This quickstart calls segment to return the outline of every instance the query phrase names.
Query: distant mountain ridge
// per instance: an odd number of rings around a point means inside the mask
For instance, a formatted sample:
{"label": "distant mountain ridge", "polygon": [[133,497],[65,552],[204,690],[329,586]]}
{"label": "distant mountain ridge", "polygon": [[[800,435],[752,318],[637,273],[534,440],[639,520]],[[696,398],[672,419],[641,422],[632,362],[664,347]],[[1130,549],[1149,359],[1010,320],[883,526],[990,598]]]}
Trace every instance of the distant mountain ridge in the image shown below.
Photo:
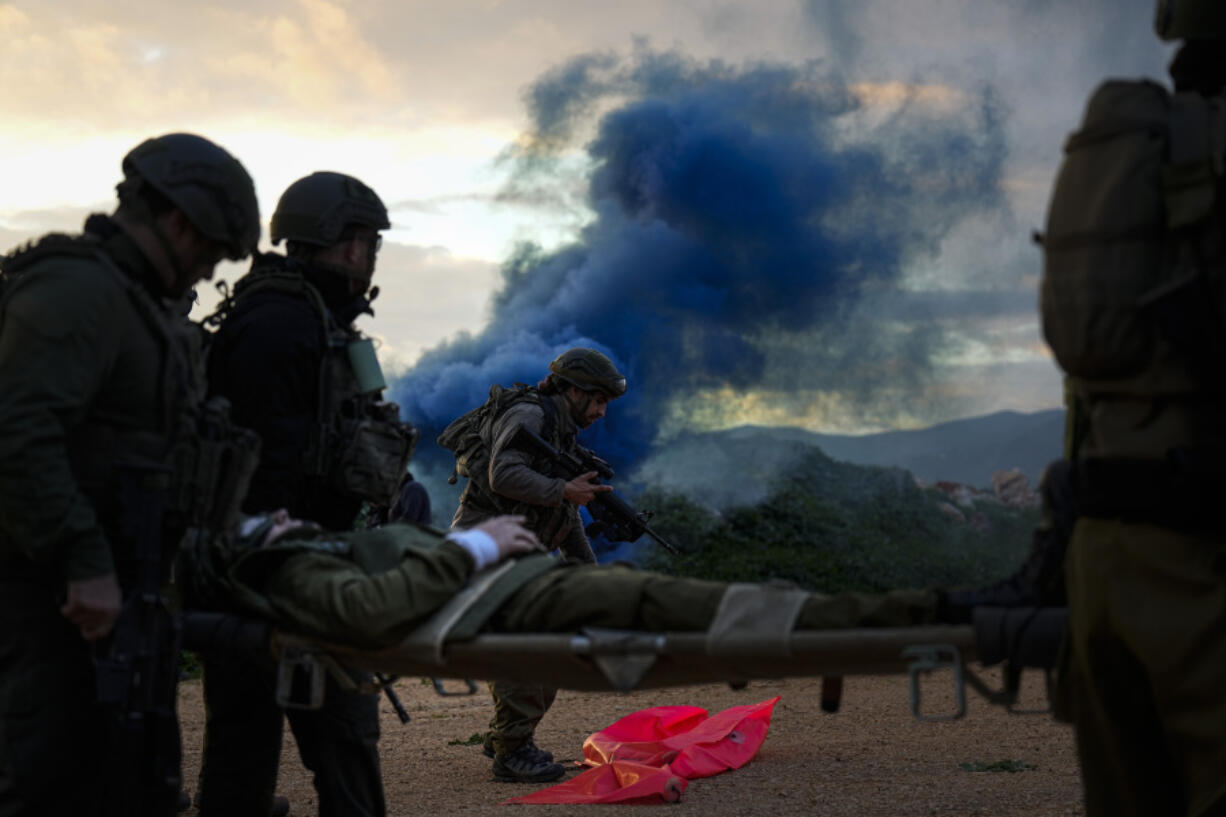
{"label": "distant mountain ridge", "polygon": [[716,508],[755,503],[766,497],[771,479],[783,472],[807,450],[816,447],[834,459],[861,465],[895,467],[907,470],[925,482],[946,480],[978,487],[989,486],[994,472],[1018,467],[1034,485],[1046,464],[1061,455],[1065,411],[1056,409],[1032,413],[1004,411],[978,417],[946,422],[924,429],[884,432],[858,436],[820,434],[796,428],[746,426],[716,432],[685,432],[661,444],[629,477],[635,484],[679,492]]}

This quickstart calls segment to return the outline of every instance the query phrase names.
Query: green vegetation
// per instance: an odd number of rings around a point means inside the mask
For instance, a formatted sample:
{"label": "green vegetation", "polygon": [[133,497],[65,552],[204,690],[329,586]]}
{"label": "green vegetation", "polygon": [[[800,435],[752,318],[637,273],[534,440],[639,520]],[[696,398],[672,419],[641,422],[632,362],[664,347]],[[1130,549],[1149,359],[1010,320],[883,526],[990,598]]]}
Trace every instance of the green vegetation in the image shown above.
{"label": "green vegetation", "polygon": [[951,519],[939,506],[950,498],[935,488],[920,488],[906,470],[839,463],[816,450],[778,479],[766,501],[718,514],[681,495],[648,490],[636,499],[636,506],[654,509],[653,527],[678,547],[682,555],[673,557],[647,545],[645,567],[670,573],[724,581],[789,581],[820,592],[877,591],[899,587],[947,586],[990,582],[1011,574],[1024,559],[1039,512],[1009,508],[986,498],[964,513],[976,523]]}
{"label": "green vegetation", "polygon": [[470,746],[479,745],[483,744],[487,733],[481,732],[473,733],[468,739],[454,739],[447,742],[447,745]]}

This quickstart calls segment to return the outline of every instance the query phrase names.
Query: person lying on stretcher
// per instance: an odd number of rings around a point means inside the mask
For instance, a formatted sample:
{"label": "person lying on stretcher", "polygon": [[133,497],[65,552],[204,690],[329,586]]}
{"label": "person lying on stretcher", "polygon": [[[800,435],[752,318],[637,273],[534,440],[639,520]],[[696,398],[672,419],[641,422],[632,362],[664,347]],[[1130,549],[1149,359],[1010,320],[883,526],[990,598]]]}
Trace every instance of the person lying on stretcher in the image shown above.
{"label": "person lying on stretcher", "polygon": [[[231,564],[221,566],[225,579],[248,610],[290,631],[329,642],[373,649],[395,646],[463,591],[471,597],[448,632],[448,641],[470,638],[479,633],[566,633],[592,627],[650,631],[704,631],[713,622],[730,585],[634,569],[628,566],[569,565],[544,553],[540,542],[518,516],[495,517],[469,530],[441,533],[415,525],[393,524],[376,529],[341,533],[324,531],[281,512],[245,519],[232,550]],[[795,630],[915,626],[935,621],[938,594],[930,590],[898,590],[880,594],[845,593],[827,595],[762,587],[760,592],[790,607]]]}

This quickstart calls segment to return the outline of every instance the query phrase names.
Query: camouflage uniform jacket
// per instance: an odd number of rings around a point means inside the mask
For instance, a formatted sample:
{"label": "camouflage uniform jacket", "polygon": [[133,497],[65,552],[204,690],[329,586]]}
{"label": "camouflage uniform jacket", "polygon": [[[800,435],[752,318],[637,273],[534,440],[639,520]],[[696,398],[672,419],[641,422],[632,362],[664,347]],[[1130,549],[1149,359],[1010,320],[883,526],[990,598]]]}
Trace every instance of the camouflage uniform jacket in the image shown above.
{"label": "camouflage uniform jacket", "polygon": [[[542,470],[543,465],[513,443],[521,427],[540,435],[545,425],[545,408],[533,401],[525,400],[514,404],[494,421],[491,432],[488,474],[471,478],[462,496],[452,523],[453,528],[468,528],[500,513],[523,513],[529,517],[528,525],[549,548],[559,548],[564,556],[572,561],[594,563],[595,559],[576,507],[564,498],[565,479],[546,475]],[[541,400],[553,401],[554,427],[551,443],[564,452],[573,450],[578,429],[561,395],[541,396]]]}

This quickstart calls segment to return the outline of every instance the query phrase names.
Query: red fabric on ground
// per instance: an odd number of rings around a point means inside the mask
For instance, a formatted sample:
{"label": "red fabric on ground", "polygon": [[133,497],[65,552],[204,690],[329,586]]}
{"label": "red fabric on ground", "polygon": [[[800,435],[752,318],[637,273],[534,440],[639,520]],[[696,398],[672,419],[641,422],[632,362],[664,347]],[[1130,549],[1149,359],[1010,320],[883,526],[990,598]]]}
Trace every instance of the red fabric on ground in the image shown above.
{"label": "red fabric on ground", "polygon": [[709,718],[702,708],[685,706],[656,707],[634,712],[588,738],[584,744],[585,763],[593,767],[567,782],[504,803],[524,804],[601,803],[658,803],[678,800],[688,781],[742,767],[756,755],[768,732],[773,706],[781,699],[777,697],[757,704],[733,707]]}
{"label": "red fabric on ground", "polygon": [[627,761],[615,761],[590,769],[566,782],[520,797],[507,800],[504,804],[643,804],[677,802],[689,781],[673,774],[667,766],[653,766]]}

